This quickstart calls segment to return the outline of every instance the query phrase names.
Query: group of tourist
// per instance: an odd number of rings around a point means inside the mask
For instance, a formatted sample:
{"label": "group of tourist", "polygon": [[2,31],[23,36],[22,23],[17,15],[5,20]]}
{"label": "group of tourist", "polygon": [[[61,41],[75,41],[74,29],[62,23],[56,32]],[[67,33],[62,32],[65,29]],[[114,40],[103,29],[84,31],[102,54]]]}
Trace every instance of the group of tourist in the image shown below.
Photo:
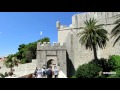
{"label": "group of tourist", "polygon": [[44,67],[37,69],[37,67],[34,73],[34,77],[37,78],[58,78],[59,71],[57,67],[58,66],[54,66],[54,70],[53,71],[51,66],[48,66],[50,67],[46,69],[45,67]]}

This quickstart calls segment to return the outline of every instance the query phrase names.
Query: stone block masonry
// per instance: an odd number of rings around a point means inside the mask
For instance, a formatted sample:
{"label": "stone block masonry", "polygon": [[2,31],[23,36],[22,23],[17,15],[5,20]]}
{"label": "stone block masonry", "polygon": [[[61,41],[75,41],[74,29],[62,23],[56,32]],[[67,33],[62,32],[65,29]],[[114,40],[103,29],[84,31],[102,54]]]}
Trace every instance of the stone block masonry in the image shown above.
{"label": "stone block masonry", "polygon": [[38,42],[37,45],[37,66],[38,68],[42,68],[43,65],[47,65],[50,60],[53,60],[55,62],[52,64],[58,65],[56,66],[60,65],[60,67],[64,74],[67,75],[67,66],[66,51],[66,47],[65,42],[62,46],[60,43],[56,42],[55,41],[52,45],[48,42],[43,42],[43,44],[40,42]]}
{"label": "stone block masonry", "polygon": [[[80,64],[81,65],[87,63],[93,59],[94,58],[93,53],[94,52],[90,50],[86,50],[85,47],[80,44],[79,39],[77,35],[78,33],[83,31],[84,30],[76,29],[77,28],[83,27],[85,26],[84,22],[85,20],[89,20],[90,18],[94,18],[98,20],[98,24],[109,24],[109,25],[104,27],[108,32],[108,35],[109,41],[108,41],[106,46],[105,49],[100,49],[96,52],[98,52],[98,57],[101,58],[107,58],[110,56],[108,55],[113,55],[115,54],[120,55],[120,40],[113,48],[113,43],[115,39],[113,37],[111,40],[110,35],[111,35],[110,33],[113,28],[116,25],[111,25],[117,18],[115,18],[115,16],[120,15],[120,12],[86,12],[88,13],[77,14],[73,15],[72,18],[72,22],[69,26],[69,27],[64,26],[66,25],[61,25],[59,21],[56,22],[56,26],[58,31],[58,40],[61,44],[61,46],[64,42],[66,46],[66,52],[69,54],[67,55],[72,64],[70,66],[74,68],[73,70],[76,70]],[[69,66],[67,69],[70,68]]]}

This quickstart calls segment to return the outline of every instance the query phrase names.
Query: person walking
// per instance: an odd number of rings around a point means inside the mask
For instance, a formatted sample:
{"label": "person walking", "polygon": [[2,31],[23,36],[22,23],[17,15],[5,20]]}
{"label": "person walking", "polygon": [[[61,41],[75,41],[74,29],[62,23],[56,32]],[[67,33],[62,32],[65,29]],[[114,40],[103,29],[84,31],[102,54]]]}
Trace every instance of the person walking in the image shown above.
{"label": "person walking", "polygon": [[42,69],[39,68],[37,72],[37,78],[42,78]]}
{"label": "person walking", "polygon": [[55,78],[58,78],[59,71],[55,65],[54,70],[54,74]]}
{"label": "person walking", "polygon": [[36,79],[37,75],[37,70],[38,72],[37,66],[34,72],[33,77],[35,77]]}
{"label": "person walking", "polygon": [[52,78],[53,74],[52,76],[52,67],[50,66],[46,73],[47,74],[47,78]]}
{"label": "person walking", "polygon": [[42,77],[45,78],[46,76],[46,71],[44,67],[42,69]]}

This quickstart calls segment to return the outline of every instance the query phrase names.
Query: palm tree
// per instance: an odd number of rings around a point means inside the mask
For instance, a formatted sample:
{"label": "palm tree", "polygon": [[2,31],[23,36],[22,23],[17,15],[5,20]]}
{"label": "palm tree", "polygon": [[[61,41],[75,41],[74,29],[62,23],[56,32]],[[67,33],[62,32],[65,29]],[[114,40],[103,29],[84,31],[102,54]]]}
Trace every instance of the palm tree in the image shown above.
{"label": "palm tree", "polygon": [[91,19],[84,21],[85,27],[81,27],[82,30],[83,28],[83,31],[79,33],[78,34],[79,38],[80,36],[80,40],[79,40],[81,44],[81,45],[85,45],[86,49],[90,49],[93,50],[94,55],[94,59],[97,61],[98,60],[97,53],[97,49],[98,47],[103,49],[103,47],[104,49],[106,45],[106,41],[108,41],[109,40],[107,36],[107,32],[108,33],[103,27],[104,24],[102,24],[96,25],[98,21],[97,20],[93,18],[94,19],[89,18]]}
{"label": "palm tree", "polygon": [[14,66],[18,66],[18,61],[16,57],[13,57],[13,55],[9,55],[5,61],[4,63],[7,68],[10,68],[10,72],[13,73],[12,67],[13,68]]}
{"label": "palm tree", "polygon": [[[113,47],[120,39],[120,18],[118,19],[113,23],[116,24],[114,28],[112,29],[111,34],[112,35],[111,38],[114,37],[116,38],[115,43],[114,41]],[[119,15],[119,17],[120,17],[120,16]]]}

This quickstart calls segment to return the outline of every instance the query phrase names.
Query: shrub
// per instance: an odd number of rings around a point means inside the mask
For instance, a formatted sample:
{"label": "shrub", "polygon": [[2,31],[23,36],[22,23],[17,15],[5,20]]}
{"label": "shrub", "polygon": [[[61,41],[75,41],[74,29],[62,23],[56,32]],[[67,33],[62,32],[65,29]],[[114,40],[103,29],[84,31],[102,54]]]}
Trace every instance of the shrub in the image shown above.
{"label": "shrub", "polygon": [[6,73],[5,71],[5,77],[9,76],[8,75],[7,71]]}
{"label": "shrub", "polygon": [[76,76],[72,76],[71,78],[78,78]]}
{"label": "shrub", "polygon": [[120,68],[120,56],[118,55],[113,55],[111,56],[110,56],[108,60],[108,64],[111,70],[114,70]]}
{"label": "shrub", "polygon": [[5,74],[0,73],[0,77],[3,78],[7,77],[8,75],[8,73],[6,71]]}
{"label": "shrub", "polygon": [[31,59],[30,59],[25,58],[20,61],[22,64],[33,62],[32,61]]}
{"label": "shrub", "polygon": [[26,59],[22,59],[21,62],[22,64],[26,63],[27,60]]}
{"label": "shrub", "polygon": [[97,62],[95,62],[96,60],[95,59],[88,63],[94,64],[98,65],[97,66],[102,68],[103,70],[103,72],[109,72],[110,70],[108,64],[107,59],[101,58],[102,59],[98,59]]}
{"label": "shrub", "polygon": [[102,68],[98,67],[97,65],[92,63],[87,63],[89,64],[84,64],[81,66],[79,66],[77,70],[75,75],[76,75],[77,78],[96,78],[94,77],[98,76],[99,72],[102,71]]}
{"label": "shrub", "polygon": [[99,75],[94,78],[106,78],[106,76],[104,75],[99,76]]}
{"label": "shrub", "polygon": [[5,77],[4,74],[0,73],[0,78],[4,78]]}
{"label": "shrub", "polygon": [[110,74],[108,78],[120,78],[120,69],[116,69],[115,71],[110,71],[112,72],[116,72],[116,74],[111,75]]}

